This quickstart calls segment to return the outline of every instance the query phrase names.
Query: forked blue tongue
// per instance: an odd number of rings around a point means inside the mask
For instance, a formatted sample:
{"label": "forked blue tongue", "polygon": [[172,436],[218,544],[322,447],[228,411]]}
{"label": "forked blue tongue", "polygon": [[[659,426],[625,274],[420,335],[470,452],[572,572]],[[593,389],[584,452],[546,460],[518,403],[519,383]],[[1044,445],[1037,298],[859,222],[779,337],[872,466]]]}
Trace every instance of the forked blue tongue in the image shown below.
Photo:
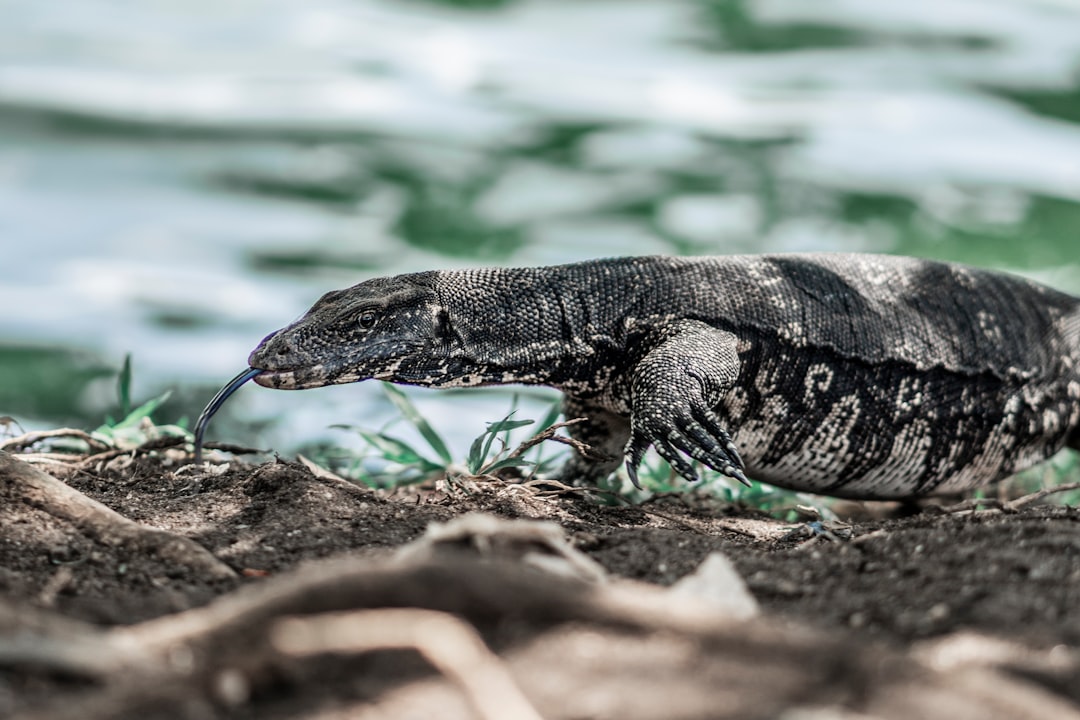
{"label": "forked blue tongue", "polygon": [[253,368],[247,368],[235,377],[216,394],[200,414],[195,426],[194,459],[195,463],[202,463],[201,455],[204,433],[212,417],[224,403],[235,391],[263,371]]}

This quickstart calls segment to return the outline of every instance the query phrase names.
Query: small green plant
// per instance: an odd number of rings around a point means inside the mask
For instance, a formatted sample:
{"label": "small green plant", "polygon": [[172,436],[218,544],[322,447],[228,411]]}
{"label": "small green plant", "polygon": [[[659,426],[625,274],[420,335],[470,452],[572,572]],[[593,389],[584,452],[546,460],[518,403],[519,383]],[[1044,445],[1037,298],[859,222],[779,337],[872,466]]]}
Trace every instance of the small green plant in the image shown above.
{"label": "small green plant", "polygon": [[[445,442],[418,410],[408,397],[399,388],[387,383],[383,383],[382,387],[388,398],[406,420],[414,426],[442,462],[442,466],[448,466],[452,463],[451,455]],[[427,461],[427,465],[433,465],[436,470],[440,465],[436,462]]]}
{"label": "small green plant", "polygon": [[[501,419],[487,424],[485,429],[471,444],[464,463],[455,464],[447,443],[423,416],[404,392],[385,382],[382,389],[400,414],[399,420],[404,420],[417,431],[424,444],[411,443],[382,429],[377,431],[346,425],[332,426],[358,433],[369,449],[362,456],[320,448],[313,453],[316,459],[376,487],[388,487],[419,482],[441,473],[451,476],[489,476],[510,468],[529,468],[530,473],[543,472],[564,457],[564,450],[544,456],[544,443],[516,445],[511,437],[514,432],[530,426],[537,427],[537,436],[555,424],[561,412],[559,403],[554,403],[539,424],[529,419],[516,419],[517,395],[512,401],[510,411]],[[814,506],[827,518],[832,514],[818,499],[756,482],[749,488],[730,482],[720,474],[700,466],[702,482],[690,487],[662,459],[650,453],[638,472],[644,490],[634,488],[618,474],[600,482],[599,502],[640,502],[655,494],[682,493],[700,487],[724,501],[753,507],[786,520],[797,519],[796,506]]]}
{"label": "small green plant", "polygon": [[[385,428],[377,431],[348,425],[335,425],[331,427],[356,432],[367,445],[370,452],[360,457],[345,455],[334,456],[326,452],[318,454],[323,461],[337,466],[346,465],[350,474],[362,476],[365,482],[381,487],[419,482],[437,473],[452,475],[487,475],[512,467],[542,468],[546,463],[538,448],[530,449],[530,458],[511,452],[511,432],[536,423],[532,420],[515,420],[516,395],[510,412],[501,420],[489,423],[484,432],[473,441],[463,466],[455,463],[444,439],[421,414],[405,393],[391,384],[383,383],[383,391],[400,413],[400,417],[413,427],[424,441],[425,447],[390,434]],[[542,431],[557,421],[559,412],[557,403],[539,425]],[[374,471],[365,467],[364,461],[372,457],[376,460]]]}
{"label": "small green plant", "polygon": [[105,422],[96,429],[91,432],[91,436],[113,447],[120,448],[136,447],[149,440],[161,437],[182,437],[190,439],[192,435],[186,429],[186,419],[182,419],[175,424],[158,425],[153,422],[152,416],[171,396],[170,390],[133,408],[131,400],[132,368],[131,353],[125,356],[123,365],[118,375],[117,390],[121,418],[117,420],[110,416],[106,416]]}
{"label": "small green plant", "polygon": [[[466,464],[469,474],[476,476],[491,474],[503,468],[532,466],[536,464],[519,456],[507,454],[508,444],[504,438],[499,438],[500,434],[508,437],[509,431],[534,424],[534,420],[511,420],[514,412],[512,411],[500,421],[488,423],[485,431],[472,442]],[[502,445],[492,459],[488,460],[493,443],[498,439]]]}

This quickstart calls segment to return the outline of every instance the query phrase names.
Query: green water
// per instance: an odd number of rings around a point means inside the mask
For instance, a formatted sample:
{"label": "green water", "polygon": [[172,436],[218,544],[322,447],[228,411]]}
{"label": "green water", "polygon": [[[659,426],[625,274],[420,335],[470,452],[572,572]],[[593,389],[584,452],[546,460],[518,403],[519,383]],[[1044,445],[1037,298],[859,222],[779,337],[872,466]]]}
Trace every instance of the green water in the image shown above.
{"label": "green water", "polygon": [[[545,264],[620,254],[848,250],[910,254],[1015,270],[1074,293],[1080,291],[1080,12],[1069,3],[971,0],[760,2],[712,0],[476,2],[232,1],[137,5],[105,0],[54,0],[45,6],[0,0],[0,347],[0,411],[27,426],[95,425],[116,407],[115,375],[126,352],[134,355],[136,398],[178,389],[158,418],[193,417],[219,384],[236,373],[259,338],[294,318],[325,290],[400,271],[485,264]],[[217,435],[285,448],[336,438],[331,423],[378,424],[393,414],[380,395],[363,386],[289,394],[245,388],[214,425]],[[505,409],[506,397],[483,392],[464,395],[419,394],[416,402],[453,436],[467,396],[477,417],[459,432],[469,439]]]}

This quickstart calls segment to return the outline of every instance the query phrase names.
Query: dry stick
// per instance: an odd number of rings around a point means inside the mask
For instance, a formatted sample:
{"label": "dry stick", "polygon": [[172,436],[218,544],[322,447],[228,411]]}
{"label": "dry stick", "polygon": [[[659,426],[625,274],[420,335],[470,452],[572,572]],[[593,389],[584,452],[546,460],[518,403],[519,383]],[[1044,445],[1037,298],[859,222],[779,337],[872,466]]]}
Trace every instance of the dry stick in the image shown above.
{"label": "dry stick", "polygon": [[529,490],[537,498],[560,497],[576,495],[581,496],[594,496],[621,500],[615,493],[597,488],[587,487],[574,487],[551,478],[543,478],[523,481],[518,486]]}
{"label": "dry stick", "polygon": [[[111,448],[107,450],[79,458],[73,464],[80,468],[85,468],[129,454],[133,458],[140,455],[147,455],[157,451],[180,447],[188,441],[184,438],[177,436],[167,436],[149,439],[137,446],[126,448]],[[213,442],[204,443],[203,447],[209,449],[217,449],[236,454],[250,454],[266,452],[262,450],[234,444]]]}
{"label": "dry stick", "polygon": [[290,618],[277,622],[271,630],[271,642],[278,651],[300,657],[332,652],[358,653],[387,649],[414,649],[441,673],[458,686],[476,713],[484,720],[543,720],[523,694],[500,659],[488,649],[479,635],[471,626],[447,613],[420,609],[381,609],[318,615],[310,618]]}
{"label": "dry stick", "polygon": [[611,459],[602,452],[598,451],[588,444],[574,438],[555,434],[559,429],[578,424],[587,420],[587,418],[580,417],[553,424],[520,444],[513,451],[508,454],[507,458],[515,458],[520,456],[536,445],[548,440],[568,445],[584,457],[600,460]]}
{"label": "dry stick", "polygon": [[1003,512],[1015,512],[1050,495],[1076,490],[1080,490],[1080,483],[1068,483],[1042,489],[1007,502],[992,498],[971,498],[952,505],[943,507],[942,511],[948,514],[959,514],[975,512],[980,506],[984,506],[991,510]]}
{"label": "dry stick", "polygon": [[83,455],[69,453],[47,452],[35,452],[31,453],[19,453],[17,458],[21,461],[30,464],[43,464],[60,465],[66,468],[71,468],[76,466],[83,459]]}
{"label": "dry stick", "polygon": [[0,451],[0,497],[26,503],[58,518],[71,522],[98,541],[109,546],[127,546],[134,549],[141,548],[154,552],[163,560],[184,566],[212,578],[235,577],[235,572],[205,549],[191,540],[163,531],[142,526],[72,488],[53,477],[5,452]]}
{"label": "dry stick", "polygon": [[23,449],[45,439],[60,437],[73,437],[85,441],[91,449],[106,450],[110,449],[109,445],[82,430],[70,428],[57,429],[29,432],[0,442],[0,451],[12,449]]}
{"label": "dry stick", "polygon": [[147,440],[135,447],[121,448],[110,448],[104,451],[83,457],[75,464],[82,469],[98,463],[110,461],[118,457],[129,455],[133,458],[138,455],[145,455],[155,451],[177,447],[185,443],[185,439],[181,437],[161,437]]}
{"label": "dry stick", "polygon": [[1043,489],[1015,499],[1004,504],[1005,510],[1018,510],[1028,505],[1036,502],[1050,495],[1058,493],[1071,491],[1080,489],[1080,482],[1064,484]]}
{"label": "dry stick", "polygon": [[0,416],[0,429],[2,429],[4,435],[11,437],[16,433],[10,428],[14,427],[18,428],[19,433],[26,433],[25,429],[18,422],[15,418],[6,415],[4,416]]}
{"label": "dry stick", "polygon": [[588,445],[567,437],[554,435],[559,429],[584,422],[586,418],[581,417],[555,423],[518,445],[507,457],[512,458],[521,456],[531,448],[549,439],[567,444],[576,449],[583,454],[592,454],[596,452]]}

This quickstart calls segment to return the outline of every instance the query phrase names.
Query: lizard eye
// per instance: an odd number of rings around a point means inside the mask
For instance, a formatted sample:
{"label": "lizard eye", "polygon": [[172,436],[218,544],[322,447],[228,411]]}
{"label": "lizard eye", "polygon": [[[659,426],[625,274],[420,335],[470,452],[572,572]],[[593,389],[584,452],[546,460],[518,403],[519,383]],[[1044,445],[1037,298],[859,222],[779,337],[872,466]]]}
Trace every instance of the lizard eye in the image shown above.
{"label": "lizard eye", "polygon": [[357,323],[362,330],[370,330],[376,323],[378,317],[375,311],[371,310],[365,310],[360,313],[357,318]]}

